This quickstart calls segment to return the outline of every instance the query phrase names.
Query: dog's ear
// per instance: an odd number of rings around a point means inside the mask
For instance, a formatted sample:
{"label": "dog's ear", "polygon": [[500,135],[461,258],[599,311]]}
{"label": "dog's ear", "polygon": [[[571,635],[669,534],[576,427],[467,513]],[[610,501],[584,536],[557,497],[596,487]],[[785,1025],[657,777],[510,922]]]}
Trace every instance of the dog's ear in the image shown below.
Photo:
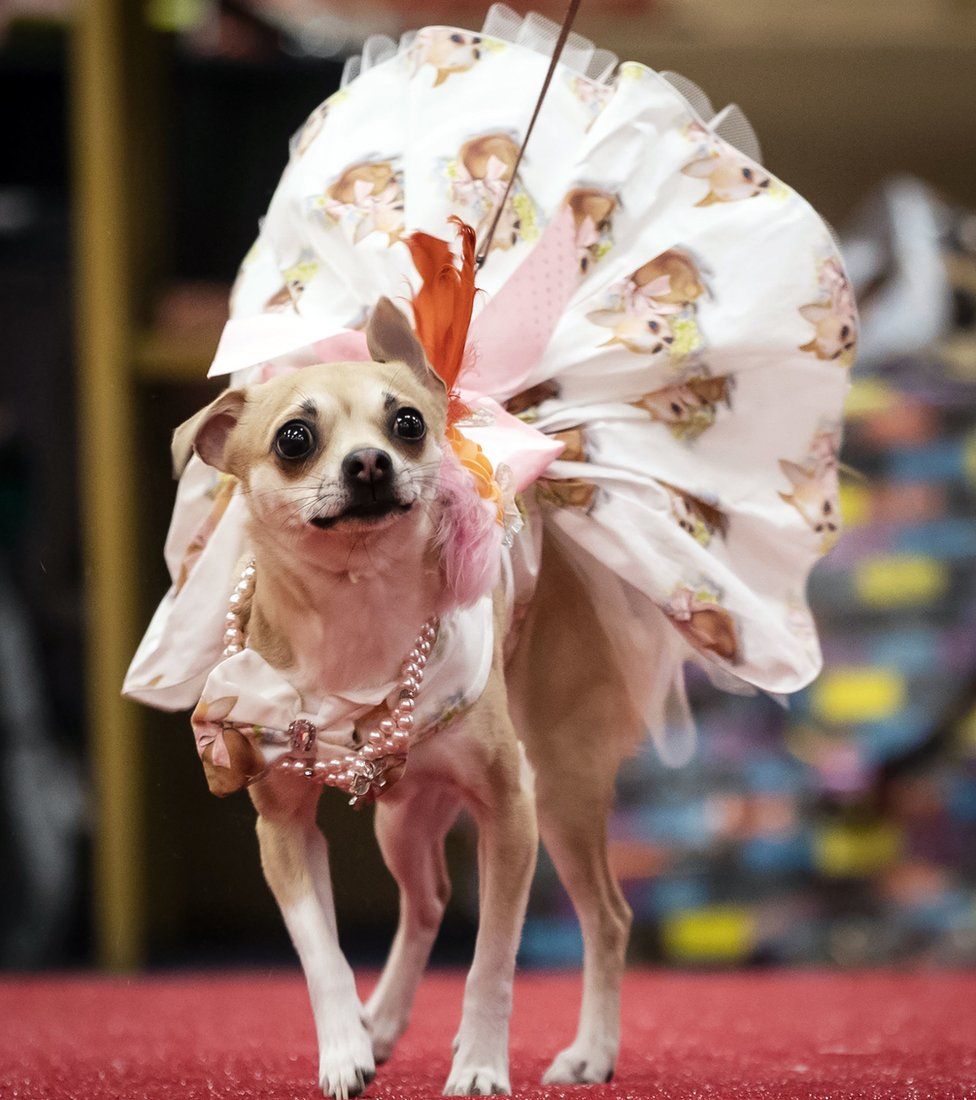
{"label": "dog's ear", "polygon": [[782,472],[788,479],[793,487],[796,488],[811,480],[811,476],[810,471],[796,463],[789,460],[780,460],[779,465]]}
{"label": "dog's ear", "polygon": [[738,646],[733,621],[728,612],[723,609],[700,609],[692,612],[691,620],[687,625],[689,634],[700,648],[712,652],[733,663],[737,662]]}
{"label": "dog's ear", "polygon": [[224,464],[224,450],[229,434],[239,419],[246,401],[244,389],[231,389],[225,391],[212,402],[181,425],[174,432],[171,446],[174,476],[178,478],[183,472],[193,452],[197,453],[204,463],[224,472],[228,472]]}
{"label": "dog's ear", "polygon": [[627,318],[624,310],[602,309],[587,312],[586,319],[595,325],[602,327],[614,328]]}
{"label": "dog's ear", "polygon": [[715,169],[717,157],[708,156],[690,163],[682,168],[682,173],[691,177],[704,179],[710,177]]}
{"label": "dog's ear", "polygon": [[367,346],[372,360],[382,363],[401,362],[408,366],[420,383],[442,396],[445,392],[445,385],[429,365],[423,348],[413,331],[406,317],[388,297],[381,297],[370,315],[366,330]]}
{"label": "dog's ear", "polygon": [[801,316],[810,323],[816,325],[830,316],[832,310],[830,305],[815,303],[802,306],[799,309]]}

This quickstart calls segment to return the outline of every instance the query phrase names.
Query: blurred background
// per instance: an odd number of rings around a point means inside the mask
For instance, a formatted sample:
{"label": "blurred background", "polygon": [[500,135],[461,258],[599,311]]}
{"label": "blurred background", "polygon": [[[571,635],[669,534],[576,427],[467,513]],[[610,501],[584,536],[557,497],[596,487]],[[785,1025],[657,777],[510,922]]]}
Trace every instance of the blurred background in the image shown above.
{"label": "blurred background", "polygon": [[[161,552],[174,492],[168,465],[168,433],[214,392],[203,380],[226,313],[227,292],[287,158],[287,139],[339,83],[343,62],[373,32],[396,34],[435,21],[480,28],[488,5],[474,0],[5,0],[0,6],[0,102],[5,138],[0,170],[0,872],[0,965],[11,968],[249,963],[290,959],[285,931],[260,875],[250,804],[244,794],[221,803],[207,792],[185,716],[152,714],[117,697],[124,669],[167,582]],[[772,0],[592,0],[583,4],[578,30],[621,56],[687,75],[718,105],[738,102],[760,135],[767,166],[806,196],[838,229],[863,308],[862,354],[850,400],[843,496],[848,535],[817,571],[810,591],[823,634],[826,673],[787,710],[765,698],[731,698],[696,684],[701,748],[688,767],[670,772],[648,751],[623,771],[612,856],[635,914],[633,961],[683,965],[976,963],[976,160],[976,0],[825,0],[801,7]],[[397,899],[372,842],[370,817],[325,798],[341,930],[355,962],[379,962],[394,925]],[[566,896],[543,858],[521,952],[526,965],[575,964],[581,944]],[[471,840],[462,827],[449,843],[456,888],[435,959],[460,962],[471,950],[476,898]],[[538,0],[514,8],[561,18],[564,4]]]}

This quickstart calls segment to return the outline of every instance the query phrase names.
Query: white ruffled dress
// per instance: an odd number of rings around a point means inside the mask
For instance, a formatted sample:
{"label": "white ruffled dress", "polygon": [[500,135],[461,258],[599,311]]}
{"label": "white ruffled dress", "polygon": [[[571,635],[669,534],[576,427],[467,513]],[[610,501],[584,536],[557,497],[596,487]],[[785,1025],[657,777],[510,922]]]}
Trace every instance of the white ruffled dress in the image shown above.
{"label": "white ruffled dress", "polygon": [[[477,365],[461,378],[463,394],[486,423],[468,430],[495,463],[509,466],[529,508],[587,580],[628,674],[628,682],[667,758],[681,759],[691,742],[681,665],[689,659],[704,664],[722,686],[788,693],[808,685],[820,669],[820,647],[805,597],[808,572],[838,535],[837,464],[842,409],[856,340],[855,304],[831,232],[805,200],[761,167],[752,132],[734,107],[713,118],[704,96],[689,82],[615,59],[576,39],[560,64],[478,280],[481,290],[470,335]],[[480,34],[438,26],[401,41],[371,40],[338,91],[317,108],[291,143],[291,157],[233,291],[231,314],[211,374],[231,374],[236,385],[323,360],[366,358],[361,326],[379,295],[407,298],[419,283],[403,238],[417,229],[451,240],[455,214],[484,233],[503,194],[548,62],[551,27],[498,9]],[[182,479],[166,551],[173,582],[134,660],[124,688],[129,696],[168,710],[193,706],[221,654],[224,612],[243,548],[243,501],[233,484],[193,459]],[[515,537],[528,577],[534,555],[529,531]]]}

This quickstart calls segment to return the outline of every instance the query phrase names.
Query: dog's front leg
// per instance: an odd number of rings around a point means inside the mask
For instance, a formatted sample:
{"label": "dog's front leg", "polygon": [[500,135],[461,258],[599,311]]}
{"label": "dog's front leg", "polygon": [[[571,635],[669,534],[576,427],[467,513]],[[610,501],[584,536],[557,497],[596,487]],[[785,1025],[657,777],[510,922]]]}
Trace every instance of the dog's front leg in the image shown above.
{"label": "dog's front leg", "polygon": [[319,1083],[325,1095],[343,1099],[360,1095],[375,1073],[371,1041],[364,1025],[353,974],[339,947],[329,869],[327,845],[314,819],[319,790],[294,777],[274,776],[255,784],[250,793],[259,815],[257,825],[263,871],[277,901],[306,976],[319,1046]]}
{"label": "dog's front leg", "polygon": [[383,974],[365,1008],[377,1062],[386,1061],[407,1024],[412,1003],[438,931],[450,893],[450,885],[444,853],[444,837],[458,814],[459,801],[455,791],[414,782],[408,776],[376,804],[375,828],[383,856],[400,889],[400,908],[397,932]]}
{"label": "dog's front leg", "polygon": [[451,1070],[445,1090],[445,1095],[488,1095],[509,1093],[508,1042],[515,960],[537,851],[537,830],[533,799],[519,784],[518,749],[513,738],[499,753],[501,758],[491,765],[471,805],[479,830],[478,848],[480,916],[473,963],[466,981],[462,1017]]}

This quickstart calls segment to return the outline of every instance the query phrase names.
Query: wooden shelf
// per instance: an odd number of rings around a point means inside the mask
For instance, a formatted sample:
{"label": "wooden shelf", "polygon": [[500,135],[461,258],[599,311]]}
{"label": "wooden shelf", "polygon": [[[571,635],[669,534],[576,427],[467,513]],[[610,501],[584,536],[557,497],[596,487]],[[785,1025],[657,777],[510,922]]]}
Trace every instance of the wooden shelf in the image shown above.
{"label": "wooden shelf", "polygon": [[213,360],[220,334],[220,330],[210,333],[190,333],[183,336],[167,332],[148,330],[137,337],[134,350],[134,364],[136,372],[141,381],[151,384],[168,384],[179,385],[205,382],[208,370]]}

